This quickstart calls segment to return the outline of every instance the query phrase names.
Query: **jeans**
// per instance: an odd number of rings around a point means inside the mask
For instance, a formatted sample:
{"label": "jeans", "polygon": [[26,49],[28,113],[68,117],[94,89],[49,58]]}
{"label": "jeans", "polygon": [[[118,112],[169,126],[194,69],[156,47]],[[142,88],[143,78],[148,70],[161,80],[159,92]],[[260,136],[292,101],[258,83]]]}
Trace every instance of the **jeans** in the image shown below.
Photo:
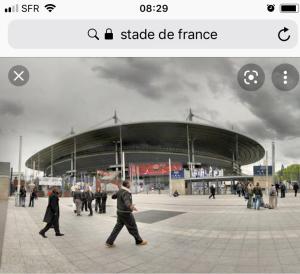
{"label": "jeans", "polygon": [[259,195],[255,195],[255,209],[259,210],[261,202],[261,196]]}

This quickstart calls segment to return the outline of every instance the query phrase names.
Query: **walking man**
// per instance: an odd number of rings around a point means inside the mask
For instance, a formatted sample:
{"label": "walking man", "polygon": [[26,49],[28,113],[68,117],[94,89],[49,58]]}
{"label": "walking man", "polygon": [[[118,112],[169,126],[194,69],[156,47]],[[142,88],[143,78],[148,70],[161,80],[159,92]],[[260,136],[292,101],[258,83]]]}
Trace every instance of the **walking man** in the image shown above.
{"label": "walking man", "polygon": [[282,182],[280,184],[281,194],[281,198],[285,198],[285,194],[286,188],[285,184]]}
{"label": "walking man", "polygon": [[146,245],[147,241],[144,240],[140,237],[136,223],[132,212],[137,210],[135,206],[132,202],[132,195],[130,189],[130,184],[128,181],[124,181],[119,191],[112,196],[113,199],[117,199],[117,222],[114,228],[106,242],[107,247],[114,247],[114,242],[124,225],[125,225],[128,231],[135,239],[136,245]]}
{"label": "walking man", "polygon": [[210,191],[211,193],[209,197],[209,200],[212,196],[214,200],[215,198],[215,191],[216,189],[214,185],[211,185],[210,187]]}
{"label": "walking man", "polygon": [[86,194],[86,196],[89,212],[90,210],[90,214],[87,216],[93,216],[92,203],[92,202],[94,199],[94,195],[90,190],[88,187]]}
{"label": "walking man", "polygon": [[107,194],[105,190],[101,191],[101,208],[100,213],[104,213],[105,215],[106,211],[106,208]]}
{"label": "walking man", "polygon": [[23,207],[25,207],[26,194],[26,190],[24,186],[21,186],[20,191],[20,205]]}
{"label": "walking man", "polygon": [[101,192],[99,187],[98,187],[96,192],[95,193],[95,212],[99,212],[100,215],[101,211]]}
{"label": "walking man", "polygon": [[60,233],[59,224],[59,194],[56,188],[54,188],[48,200],[48,204],[45,215],[43,221],[47,223],[46,225],[39,233],[43,238],[47,238],[48,237],[44,234],[52,227],[54,227],[55,232],[56,236],[62,236],[65,234]]}
{"label": "walking man", "polygon": [[34,188],[31,193],[30,196],[29,208],[30,207],[34,207],[34,199],[38,198],[37,197],[37,193],[36,188]]}
{"label": "walking man", "polygon": [[298,182],[295,182],[293,186],[294,191],[295,193],[295,197],[297,197],[297,193],[299,188]]}
{"label": "walking man", "polygon": [[278,196],[280,186],[278,182],[276,182],[275,185],[275,187],[277,195]]}
{"label": "walking man", "polygon": [[81,199],[82,194],[79,188],[80,187],[77,187],[73,194],[73,202],[75,203],[77,216],[81,216],[81,211],[82,201],[82,197]]}
{"label": "walking man", "polygon": [[88,210],[87,203],[87,190],[84,190],[81,194],[81,199],[82,203],[81,210],[82,211],[85,209],[86,212]]}

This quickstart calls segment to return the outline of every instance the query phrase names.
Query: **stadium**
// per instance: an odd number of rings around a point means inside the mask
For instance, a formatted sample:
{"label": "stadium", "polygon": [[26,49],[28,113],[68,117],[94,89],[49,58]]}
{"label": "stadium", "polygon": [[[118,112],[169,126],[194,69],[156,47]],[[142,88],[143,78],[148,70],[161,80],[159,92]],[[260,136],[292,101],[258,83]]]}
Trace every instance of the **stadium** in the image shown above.
{"label": "stadium", "polygon": [[264,157],[265,150],[258,142],[242,134],[218,127],[191,122],[152,121],[154,122],[145,122],[121,124],[100,128],[73,135],[38,152],[29,158],[26,162],[26,167],[44,172],[45,176],[62,177],[67,175],[79,178],[83,176],[94,176],[99,172],[112,171],[117,172],[121,178],[139,178],[147,184],[154,183],[168,184],[170,176],[177,178],[216,176],[222,171],[222,175],[241,175],[241,166],[250,164],[258,161]]}

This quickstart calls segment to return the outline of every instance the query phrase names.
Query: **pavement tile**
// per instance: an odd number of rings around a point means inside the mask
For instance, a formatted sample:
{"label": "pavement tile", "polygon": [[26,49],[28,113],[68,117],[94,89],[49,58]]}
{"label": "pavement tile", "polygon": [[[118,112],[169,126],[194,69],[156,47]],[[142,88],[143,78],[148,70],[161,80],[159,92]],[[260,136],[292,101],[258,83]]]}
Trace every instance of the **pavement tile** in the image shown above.
{"label": "pavement tile", "polygon": [[[149,241],[149,245],[142,247],[135,246],[133,239],[124,228],[116,241],[116,247],[111,249],[105,247],[104,244],[115,223],[115,207],[110,205],[107,215],[95,215],[91,218],[85,215],[78,219],[73,213],[70,199],[61,199],[61,218],[60,225],[62,230],[66,235],[61,238],[56,237],[51,229],[48,234],[48,239],[44,239],[37,233],[44,225],[41,220],[47,203],[47,199],[39,199],[36,207],[32,209],[26,208],[15,208],[11,200],[9,202],[5,233],[3,243],[1,273],[93,273],[97,272],[118,273],[194,273],[205,273],[209,272],[220,273],[265,273],[300,272],[300,218],[295,212],[300,213],[300,200],[288,196],[280,202],[280,207],[276,211],[263,209],[259,211],[247,210],[243,200],[235,196],[229,196],[216,197],[213,207],[207,197],[199,196],[185,196],[175,202],[171,197],[162,195],[138,195],[133,197],[140,210],[159,210],[182,211],[187,213],[151,224],[137,223],[142,236]],[[108,203],[114,205],[109,198]]]}

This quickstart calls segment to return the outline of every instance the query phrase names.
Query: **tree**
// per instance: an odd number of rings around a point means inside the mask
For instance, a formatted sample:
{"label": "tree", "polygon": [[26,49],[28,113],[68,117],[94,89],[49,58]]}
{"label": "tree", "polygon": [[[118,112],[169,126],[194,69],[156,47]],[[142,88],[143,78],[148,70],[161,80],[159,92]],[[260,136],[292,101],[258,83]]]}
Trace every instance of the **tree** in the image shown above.
{"label": "tree", "polygon": [[281,170],[276,173],[277,177],[279,180],[294,181],[300,181],[300,164],[292,164],[294,165],[290,165],[285,168]]}

